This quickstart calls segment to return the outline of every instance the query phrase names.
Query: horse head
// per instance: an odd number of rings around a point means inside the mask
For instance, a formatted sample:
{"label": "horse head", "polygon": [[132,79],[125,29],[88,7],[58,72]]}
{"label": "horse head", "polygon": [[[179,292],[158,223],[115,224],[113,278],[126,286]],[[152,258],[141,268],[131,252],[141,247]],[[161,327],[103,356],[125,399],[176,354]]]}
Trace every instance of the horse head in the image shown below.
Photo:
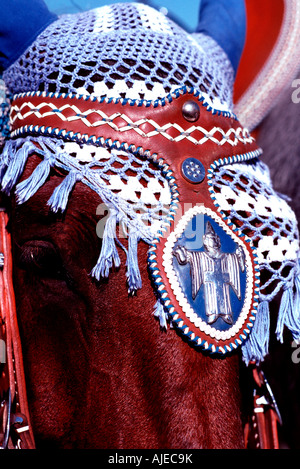
{"label": "horse head", "polygon": [[[268,352],[269,303],[282,287],[285,297],[279,313],[277,334],[280,339],[286,324],[296,336],[299,332],[293,288],[297,272],[296,253],[298,249],[296,220],[287,203],[273,191],[267,168],[260,160],[261,149],[233,111],[233,86],[244,39],[244,7],[234,1],[238,20],[223,6],[214,19],[215,2],[204,2],[198,32],[190,35],[162,14],[143,4],[117,4],[78,14],[55,17],[38,1],[40,29],[17,57],[10,52],[3,77],[12,97],[10,109],[10,134],[3,148],[1,159],[1,188],[8,200],[9,228],[12,238],[13,278],[31,422],[37,447],[80,448],[244,448],[239,373],[242,358],[247,365],[261,361]],[[209,222],[222,240],[222,260],[205,259],[202,243],[203,227]],[[193,248],[198,252],[192,267],[177,264],[173,251]],[[219,319],[212,325],[206,320],[210,308],[218,308]],[[242,273],[234,252],[241,252],[246,266]],[[229,286],[240,292],[239,302],[231,298]],[[200,293],[194,302],[189,293],[196,285]],[[230,324],[221,320],[231,314]],[[231,33],[225,37],[223,25]]]}

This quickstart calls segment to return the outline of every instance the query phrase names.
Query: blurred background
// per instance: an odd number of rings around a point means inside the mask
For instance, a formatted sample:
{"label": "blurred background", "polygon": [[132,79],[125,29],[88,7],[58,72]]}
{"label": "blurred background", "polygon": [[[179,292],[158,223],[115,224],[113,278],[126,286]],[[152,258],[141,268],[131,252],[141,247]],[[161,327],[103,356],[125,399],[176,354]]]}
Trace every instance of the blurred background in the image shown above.
{"label": "blurred background", "polygon": [[[179,1],[175,0],[139,0],[139,3],[143,3],[153,7],[161,11],[182,26],[186,30],[190,32],[195,30],[197,24],[199,7],[201,0],[183,0]],[[67,13],[76,13],[76,12],[89,10],[101,6],[116,3],[127,3],[128,0],[69,0],[46,0],[46,3],[49,9],[59,15]]]}

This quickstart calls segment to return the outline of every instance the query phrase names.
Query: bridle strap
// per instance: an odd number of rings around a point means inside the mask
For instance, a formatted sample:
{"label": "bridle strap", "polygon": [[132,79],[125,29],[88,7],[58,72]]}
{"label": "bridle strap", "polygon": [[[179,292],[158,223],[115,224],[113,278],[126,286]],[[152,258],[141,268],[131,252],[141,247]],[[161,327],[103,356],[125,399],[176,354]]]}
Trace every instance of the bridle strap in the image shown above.
{"label": "bridle strap", "polygon": [[1,331],[0,335],[2,352],[1,356],[3,361],[0,365],[0,392],[1,404],[0,423],[2,420],[2,432],[0,429],[0,439],[2,435],[1,448],[6,449],[20,448],[21,449],[35,449],[33,434],[30,421],[27,397],[22,354],[16,311],[15,299],[13,286],[11,240],[10,235],[7,229],[8,216],[4,209],[0,209],[0,251],[1,259],[0,282],[0,317]]}
{"label": "bridle strap", "polygon": [[245,445],[246,449],[279,449],[278,426],[281,422],[281,417],[274,397],[269,384],[266,379],[263,371],[254,364],[252,366],[252,374],[254,383],[253,404],[252,414],[245,426]]}

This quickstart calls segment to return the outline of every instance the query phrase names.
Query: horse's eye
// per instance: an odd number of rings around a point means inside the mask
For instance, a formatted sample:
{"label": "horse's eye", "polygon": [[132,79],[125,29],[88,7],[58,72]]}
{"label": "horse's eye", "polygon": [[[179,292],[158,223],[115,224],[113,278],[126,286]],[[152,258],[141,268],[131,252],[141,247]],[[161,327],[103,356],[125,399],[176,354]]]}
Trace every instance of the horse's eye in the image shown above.
{"label": "horse's eye", "polygon": [[24,243],[18,250],[18,266],[22,269],[31,271],[31,272],[44,277],[62,278],[64,275],[64,269],[62,260],[55,246],[50,242],[42,240],[32,240]]}

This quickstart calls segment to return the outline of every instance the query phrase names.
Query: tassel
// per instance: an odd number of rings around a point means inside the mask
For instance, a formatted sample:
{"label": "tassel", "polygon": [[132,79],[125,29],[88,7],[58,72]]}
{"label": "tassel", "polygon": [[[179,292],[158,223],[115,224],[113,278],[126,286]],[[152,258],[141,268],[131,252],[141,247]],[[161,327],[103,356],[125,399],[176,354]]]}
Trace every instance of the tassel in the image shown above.
{"label": "tassel", "polygon": [[8,166],[9,162],[9,158],[12,154],[13,152],[12,145],[12,144],[9,140],[5,146],[3,151],[1,155],[0,166],[0,180],[2,183],[3,178]]}
{"label": "tassel", "polygon": [[136,290],[142,288],[142,283],[139,269],[138,264],[138,257],[137,250],[139,238],[135,229],[131,229],[129,233],[128,245],[127,262],[127,270],[128,292],[131,294],[135,293]]}
{"label": "tassel", "polygon": [[68,175],[65,178],[60,185],[56,187],[52,195],[48,201],[48,205],[51,207],[52,211],[56,213],[59,211],[64,212],[66,208],[68,202],[69,196],[75,184],[82,179],[83,175],[78,172],[74,171],[70,171]]}
{"label": "tassel", "polygon": [[158,299],[154,307],[153,315],[157,318],[159,319],[160,325],[162,328],[167,329],[168,314],[165,311],[163,306],[160,301]]}
{"label": "tassel", "polygon": [[264,357],[268,354],[269,348],[270,326],[270,322],[269,305],[268,301],[264,301],[259,304],[253,328],[248,338],[242,346],[242,350],[244,361],[248,364],[252,361],[256,361],[258,362],[263,361]]}
{"label": "tassel", "polygon": [[277,323],[276,334],[278,339],[282,344],[283,340],[283,331],[285,326],[290,330],[294,338],[295,339],[299,338],[300,331],[299,310],[295,309],[295,305],[293,291],[293,287],[291,286],[284,290],[281,300],[278,317]]}
{"label": "tassel", "polygon": [[295,290],[296,288],[294,303],[294,307],[295,311],[298,316],[300,315],[300,272],[298,272],[298,273],[295,277]]}
{"label": "tassel", "polygon": [[96,265],[90,274],[98,280],[102,277],[109,277],[109,272],[114,264],[117,269],[120,265],[120,260],[118,252],[115,243],[116,233],[117,215],[116,211],[112,210],[111,211],[110,215],[106,222],[104,231],[103,236],[102,246],[100,255]]}
{"label": "tassel", "polygon": [[30,176],[30,177],[18,184],[16,188],[17,201],[20,205],[25,202],[34,195],[37,191],[45,182],[48,177],[50,172],[51,166],[53,166],[55,162],[55,158],[52,156],[47,157],[38,165]]}
{"label": "tassel", "polygon": [[33,143],[29,141],[25,141],[25,143],[16,151],[15,145],[9,145],[7,151],[12,153],[8,157],[11,161],[9,162],[7,170],[4,175],[2,181],[2,189],[8,196],[10,193],[15,184],[16,184],[24,169],[25,164],[30,153],[37,152],[37,147]]}

